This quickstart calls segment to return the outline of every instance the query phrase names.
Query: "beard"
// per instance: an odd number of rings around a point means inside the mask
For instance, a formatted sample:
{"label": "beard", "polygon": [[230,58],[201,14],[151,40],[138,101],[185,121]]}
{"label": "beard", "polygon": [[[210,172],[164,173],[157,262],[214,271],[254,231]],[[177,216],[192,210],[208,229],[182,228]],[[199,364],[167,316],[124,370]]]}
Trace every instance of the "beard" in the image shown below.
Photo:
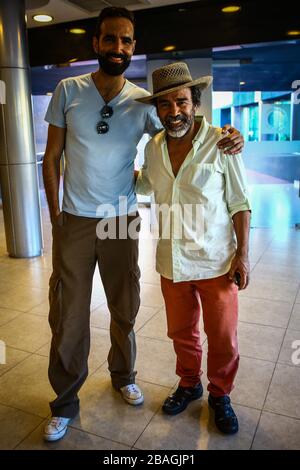
{"label": "beard", "polygon": [[[162,123],[165,128],[168,135],[173,138],[181,138],[186,135],[191,128],[193,124],[195,115],[194,111],[192,114],[188,116],[181,114],[175,117],[176,118],[170,117],[170,116],[165,119],[163,123]],[[182,123],[181,124],[177,126],[172,125],[178,122]]]}
{"label": "beard", "polygon": [[[118,76],[123,74],[130,64],[131,60],[128,56],[124,54],[107,53],[105,54],[97,54],[97,56],[100,68],[107,74],[113,76]],[[123,59],[121,63],[115,63],[110,61],[109,59],[110,57],[114,57]]]}

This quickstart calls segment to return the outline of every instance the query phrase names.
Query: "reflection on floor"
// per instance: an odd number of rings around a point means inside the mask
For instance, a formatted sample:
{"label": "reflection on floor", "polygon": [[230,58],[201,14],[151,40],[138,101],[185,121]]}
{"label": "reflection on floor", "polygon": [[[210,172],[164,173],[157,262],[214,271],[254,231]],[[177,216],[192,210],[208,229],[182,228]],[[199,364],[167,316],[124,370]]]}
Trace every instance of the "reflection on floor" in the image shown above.
{"label": "reflection on floor", "polygon": [[[91,321],[92,343],[89,361],[89,376],[81,391],[81,414],[71,425],[64,439],[56,443],[43,443],[42,430],[49,412],[48,401],[54,398],[47,377],[47,370],[50,334],[47,321],[47,289],[51,266],[51,229],[45,209],[43,213],[44,223],[45,253],[43,257],[27,260],[6,257],[2,211],[0,217],[0,339],[6,343],[7,364],[0,365],[0,448],[5,449],[173,449],[300,449],[300,390],[299,355],[295,348],[300,338],[300,232],[289,229],[251,229],[251,255],[252,281],[248,289],[240,295],[240,312],[239,337],[241,360],[232,400],[240,421],[240,432],[233,436],[224,436],[217,432],[207,405],[207,391],[202,399],[194,402],[180,415],[173,417],[164,416],[161,411],[162,401],[176,385],[175,360],[172,344],[166,335],[165,315],[158,277],[154,269],[155,243],[150,238],[144,223],[140,245],[140,262],[142,274],[141,307],[136,324],[138,354],[136,367],[138,372],[137,379],[145,394],[145,404],[131,408],[111,386],[106,360],[109,348],[109,315],[98,273],[95,274]],[[203,382],[206,387],[206,338],[201,325],[204,354]],[[144,222],[148,219],[148,209],[141,209]]]}
{"label": "reflection on floor", "polygon": [[295,224],[300,223],[300,196],[299,187],[284,179],[280,179],[269,175],[248,169],[247,172],[252,208],[251,228],[265,228],[269,227],[275,229],[280,230],[284,227],[295,227]]}

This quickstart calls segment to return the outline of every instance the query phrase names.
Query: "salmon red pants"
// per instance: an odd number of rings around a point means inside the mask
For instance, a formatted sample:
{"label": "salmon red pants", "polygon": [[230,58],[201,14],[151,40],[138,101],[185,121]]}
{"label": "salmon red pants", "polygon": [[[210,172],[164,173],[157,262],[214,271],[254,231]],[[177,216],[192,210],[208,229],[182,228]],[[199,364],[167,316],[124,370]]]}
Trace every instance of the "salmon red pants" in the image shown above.
{"label": "salmon red pants", "polygon": [[237,285],[230,281],[227,274],[216,278],[203,280],[177,282],[161,277],[161,285],[166,307],[168,330],[168,335],[172,340],[177,357],[176,372],[180,379],[179,385],[183,387],[192,387],[199,383],[202,373],[201,369],[202,351],[200,339],[199,322],[201,307],[203,316],[204,327],[208,343],[207,374],[209,382],[208,391],[215,397],[229,394],[233,388],[233,383],[238,368],[239,358],[237,338],[238,304]]}

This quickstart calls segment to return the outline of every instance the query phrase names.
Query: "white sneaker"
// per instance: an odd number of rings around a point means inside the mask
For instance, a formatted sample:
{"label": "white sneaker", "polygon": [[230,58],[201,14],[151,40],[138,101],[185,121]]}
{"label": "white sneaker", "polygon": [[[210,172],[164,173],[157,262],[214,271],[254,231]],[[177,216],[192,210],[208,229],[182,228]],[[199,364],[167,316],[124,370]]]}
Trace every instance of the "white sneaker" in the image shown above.
{"label": "white sneaker", "polygon": [[67,430],[68,425],[70,421],[70,418],[60,417],[52,417],[48,422],[44,430],[44,439],[47,441],[55,441],[61,439],[65,434]]}
{"label": "white sneaker", "polygon": [[138,386],[134,383],[122,387],[121,386],[120,391],[123,397],[126,402],[132,405],[138,405],[143,403],[144,401],[144,397],[142,392]]}

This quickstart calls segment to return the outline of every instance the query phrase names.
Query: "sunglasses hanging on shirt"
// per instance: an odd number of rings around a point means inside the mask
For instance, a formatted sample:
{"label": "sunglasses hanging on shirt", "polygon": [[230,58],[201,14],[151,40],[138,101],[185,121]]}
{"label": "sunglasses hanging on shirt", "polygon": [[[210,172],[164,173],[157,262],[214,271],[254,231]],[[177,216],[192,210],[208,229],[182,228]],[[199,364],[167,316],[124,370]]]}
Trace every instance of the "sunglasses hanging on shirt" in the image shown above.
{"label": "sunglasses hanging on shirt", "polygon": [[[102,119],[107,119],[113,116],[113,109],[112,107],[108,105],[104,105],[100,112]],[[102,120],[97,123],[97,130],[98,134],[104,134],[108,132],[109,130],[109,125],[106,121]]]}

